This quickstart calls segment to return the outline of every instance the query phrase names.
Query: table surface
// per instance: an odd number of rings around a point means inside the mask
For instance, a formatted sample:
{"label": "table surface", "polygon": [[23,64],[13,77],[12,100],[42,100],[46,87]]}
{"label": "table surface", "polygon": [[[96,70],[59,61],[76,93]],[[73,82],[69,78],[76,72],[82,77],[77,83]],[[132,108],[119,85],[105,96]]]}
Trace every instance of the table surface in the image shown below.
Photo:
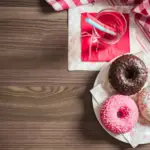
{"label": "table surface", "polygon": [[[107,134],[102,128],[97,121],[92,108],[91,96],[89,90],[91,89],[96,76],[98,72],[67,72],[67,46],[68,42],[67,19],[67,11],[57,13],[43,0],[0,0],[0,150],[76,150],[74,149],[83,150],[85,149],[90,150],[118,150],[131,149],[130,145],[118,141]],[[135,149],[149,150],[150,146],[148,145],[142,145]]]}

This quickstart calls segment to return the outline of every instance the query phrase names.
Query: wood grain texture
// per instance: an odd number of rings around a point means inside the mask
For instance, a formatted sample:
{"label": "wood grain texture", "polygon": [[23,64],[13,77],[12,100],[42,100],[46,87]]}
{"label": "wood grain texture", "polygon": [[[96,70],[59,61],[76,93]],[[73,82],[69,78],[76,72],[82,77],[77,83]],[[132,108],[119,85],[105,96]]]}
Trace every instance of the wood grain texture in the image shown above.
{"label": "wood grain texture", "polygon": [[[68,43],[67,20],[67,12],[54,12],[52,8],[43,0],[1,0],[0,3],[0,150],[82,150],[100,150],[119,150],[130,149],[129,145],[120,142],[114,139],[103,130],[97,121],[92,108],[91,96],[89,90],[91,89],[96,76],[98,72],[67,72],[67,48]],[[149,145],[144,145],[137,148],[139,150],[149,150]]]}
{"label": "wood grain texture", "polygon": [[27,149],[31,150],[36,149],[40,150],[55,149],[66,149],[70,150],[75,149],[97,149],[101,148],[106,149],[120,149],[120,147],[127,147],[129,146],[118,142],[107,134],[100,126],[96,119],[92,109],[91,98],[89,91],[92,85],[86,86],[71,85],[63,84],[65,85],[41,86],[4,86],[0,88],[0,147],[5,150],[6,149],[20,150],[21,149]]}

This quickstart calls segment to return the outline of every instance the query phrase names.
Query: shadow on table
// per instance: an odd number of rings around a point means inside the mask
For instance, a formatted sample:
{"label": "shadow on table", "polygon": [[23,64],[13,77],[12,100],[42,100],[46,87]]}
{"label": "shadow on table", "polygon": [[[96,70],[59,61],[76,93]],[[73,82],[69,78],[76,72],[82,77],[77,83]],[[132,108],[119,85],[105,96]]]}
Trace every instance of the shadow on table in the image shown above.
{"label": "shadow on table", "polygon": [[83,136],[86,140],[89,140],[89,143],[94,144],[102,144],[100,143],[106,144],[110,144],[116,146],[118,146],[119,149],[122,150],[130,147],[131,146],[122,142],[118,141],[109,135],[101,126],[97,120],[95,115],[94,112],[92,105],[92,99],[91,95],[89,91],[92,88],[93,84],[92,86],[91,84],[87,86],[87,88],[84,93],[82,97],[81,97],[83,102],[84,112],[84,113],[80,121],[80,123],[79,127],[81,132]]}
{"label": "shadow on table", "polygon": [[51,13],[56,11],[45,1],[47,0],[39,0],[39,4],[43,13]]}

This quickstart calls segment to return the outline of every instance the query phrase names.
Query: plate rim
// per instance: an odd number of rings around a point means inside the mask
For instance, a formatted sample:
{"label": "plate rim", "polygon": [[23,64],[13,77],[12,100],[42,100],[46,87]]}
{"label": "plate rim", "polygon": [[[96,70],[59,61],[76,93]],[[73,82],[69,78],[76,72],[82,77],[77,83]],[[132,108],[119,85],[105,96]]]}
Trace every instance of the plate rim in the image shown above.
{"label": "plate rim", "polygon": [[[94,97],[93,96],[92,94],[92,104],[94,112],[95,115],[99,123],[108,134],[114,138],[120,141],[125,143],[129,143],[130,144],[127,140],[127,138],[126,140],[124,136],[124,140],[121,140],[121,139],[114,136],[113,137],[113,133],[109,132],[102,124],[96,113],[96,111],[94,107],[94,105],[98,105],[95,101]],[[106,67],[110,66],[111,63],[118,58],[124,55],[128,55],[130,53],[125,53],[127,54],[124,54],[113,59],[109,62],[103,65],[103,66],[99,72],[94,82],[93,87],[93,88],[97,86],[97,85],[101,83],[98,83],[98,79],[102,72]],[[145,142],[143,141],[138,144],[146,144],[150,143],[150,142]],[[135,55],[137,54],[132,54]]]}

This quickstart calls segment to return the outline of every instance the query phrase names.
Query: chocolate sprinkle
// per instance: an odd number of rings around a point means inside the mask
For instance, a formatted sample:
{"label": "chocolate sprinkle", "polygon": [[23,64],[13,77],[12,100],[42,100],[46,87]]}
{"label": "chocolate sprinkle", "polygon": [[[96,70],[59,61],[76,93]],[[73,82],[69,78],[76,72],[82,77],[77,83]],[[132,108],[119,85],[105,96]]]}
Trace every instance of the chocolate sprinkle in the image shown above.
{"label": "chocolate sprinkle", "polygon": [[142,60],[136,56],[131,54],[129,55],[124,55],[118,58],[111,64],[109,72],[109,81],[115,90],[121,94],[126,95],[132,95],[140,91],[146,82],[147,81],[148,73],[146,66]]}

